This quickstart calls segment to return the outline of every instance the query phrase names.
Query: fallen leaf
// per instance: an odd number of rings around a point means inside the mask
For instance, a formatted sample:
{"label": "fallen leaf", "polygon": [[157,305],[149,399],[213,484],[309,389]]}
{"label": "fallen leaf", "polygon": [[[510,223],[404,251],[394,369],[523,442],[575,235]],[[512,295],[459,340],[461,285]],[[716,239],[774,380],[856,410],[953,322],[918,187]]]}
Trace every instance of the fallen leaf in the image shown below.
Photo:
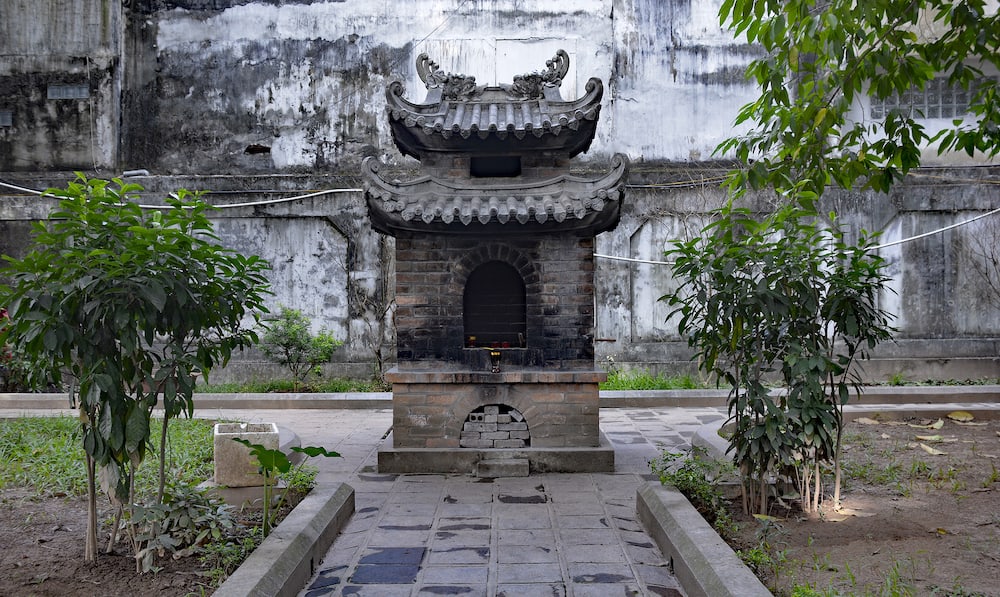
{"label": "fallen leaf", "polygon": [[891,436],[887,434],[883,433],[879,436],[883,439],[891,439]]}
{"label": "fallen leaf", "polygon": [[939,535],[946,535],[950,533],[945,529],[939,527],[929,532],[933,532],[938,534]]}
{"label": "fallen leaf", "polygon": [[917,440],[934,442],[939,442],[944,439],[941,435],[937,434],[933,435],[916,435],[915,437]]}
{"label": "fallen leaf", "polygon": [[986,422],[965,422],[955,421],[956,424],[962,426],[985,426],[989,424]]}
{"label": "fallen leaf", "polygon": [[927,424],[909,424],[909,426],[913,428],[926,429],[941,429],[944,423],[942,419],[939,419],[933,423]]}
{"label": "fallen leaf", "polygon": [[950,419],[959,422],[968,422],[974,420],[974,416],[970,413],[966,411],[954,411],[946,415]]}
{"label": "fallen leaf", "polygon": [[926,445],[922,443],[918,445],[927,453],[931,455],[945,455],[948,453],[936,449]]}
{"label": "fallen leaf", "polygon": [[878,425],[882,423],[874,419],[869,418],[865,417],[861,417],[854,420],[856,423],[864,425]]}
{"label": "fallen leaf", "polygon": [[778,521],[782,521],[783,519],[768,515],[760,514],[753,514],[753,517],[759,520],[773,522]]}

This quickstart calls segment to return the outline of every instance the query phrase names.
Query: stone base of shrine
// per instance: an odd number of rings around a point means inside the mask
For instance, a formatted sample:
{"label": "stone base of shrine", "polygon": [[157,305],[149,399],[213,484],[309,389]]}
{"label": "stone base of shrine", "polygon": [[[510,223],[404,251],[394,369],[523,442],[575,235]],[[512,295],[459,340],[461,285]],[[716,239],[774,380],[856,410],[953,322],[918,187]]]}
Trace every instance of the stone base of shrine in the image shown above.
{"label": "stone base of shrine", "polygon": [[530,472],[614,472],[614,450],[599,429],[599,382],[606,380],[606,372],[596,370],[552,371],[524,369],[492,373],[465,369],[401,370],[397,368],[387,372],[386,377],[393,385],[393,430],[379,453],[379,471],[395,473],[474,473],[483,460],[527,460]]}
{"label": "stone base of shrine", "polygon": [[393,448],[393,434],[389,434],[378,454],[378,473],[447,474],[465,474],[476,475],[483,462],[509,460],[527,460],[529,473],[569,473],[614,472],[615,466],[614,449],[603,433],[599,434],[599,445],[595,447],[530,448],[508,449],[436,448]]}

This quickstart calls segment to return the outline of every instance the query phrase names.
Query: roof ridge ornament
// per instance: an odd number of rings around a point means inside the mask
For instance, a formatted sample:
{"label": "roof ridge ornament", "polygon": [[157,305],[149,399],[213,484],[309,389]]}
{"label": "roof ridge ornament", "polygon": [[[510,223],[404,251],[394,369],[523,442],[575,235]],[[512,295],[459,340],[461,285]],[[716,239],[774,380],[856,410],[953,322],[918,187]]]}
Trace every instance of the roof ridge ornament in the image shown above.
{"label": "roof ridge ornament", "polygon": [[511,94],[526,99],[537,99],[543,97],[545,88],[560,88],[563,79],[568,72],[570,59],[568,53],[562,49],[558,49],[553,57],[546,61],[546,70],[539,72],[538,71],[515,76],[512,84],[508,90]]}
{"label": "roof ridge ornament", "polygon": [[449,100],[456,100],[464,97],[469,98],[481,93],[482,88],[477,86],[475,77],[463,74],[445,73],[436,62],[432,61],[426,53],[422,53],[417,57],[416,64],[417,74],[424,83],[427,89],[441,88],[441,98]]}

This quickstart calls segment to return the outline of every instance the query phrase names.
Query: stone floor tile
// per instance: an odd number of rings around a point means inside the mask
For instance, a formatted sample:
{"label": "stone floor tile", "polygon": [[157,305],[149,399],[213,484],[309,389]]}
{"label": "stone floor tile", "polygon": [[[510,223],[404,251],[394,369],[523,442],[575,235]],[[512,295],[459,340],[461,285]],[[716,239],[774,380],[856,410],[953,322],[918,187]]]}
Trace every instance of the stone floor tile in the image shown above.
{"label": "stone floor tile", "polygon": [[404,530],[376,529],[370,532],[369,539],[369,544],[376,546],[411,545],[425,545],[430,542],[431,531]]}
{"label": "stone floor tile", "polygon": [[613,530],[609,529],[558,529],[558,533],[560,538],[564,543],[572,545],[615,544],[619,541],[617,533]]}
{"label": "stone floor tile", "polygon": [[409,597],[412,591],[412,587],[407,585],[375,584],[369,585],[345,585],[342,590],[341,595],[344,597]]}
{"label": "stone floor tile", "polygon": [[558,563],[520,563],[518,564],[497,564],[498,584],[523,583],[562,583],[563,575],[561,567]]}
{"label": "stone floor tile", "polygon": [[505,515],[501,514],[498,518],[498,528],[510,530],[542,529],[551,527],[551,523],[547,511],[543,517],[535,514],[511,514]]}
{"label": "stone floor tile", "polygon": [[453,595],[463,597],[487,597],[488,594],[486,585],[441,585],[427,584],[416,589],[413,595],[420,596],[436,597]]}
{"label": "stone floor tile", "polygon": [[634,575],[630,567],[624,563],[601,563],[590,562],[586,563],[568,563],[568,573],[574,583],[588,584],[592,583],[601,584],[620,584],[634,581]]}
{"label": "stone floor tile", "polygon": [[489,517],[467,517],[443,516],[438,520],[437,530],[442,531],[467,531],[490,530],[492,522]]}
{"label": "stone floor tile", "polygon": [[449,517],[472,516],[491,516],[493,506],[491,502],[475,503],[452,503],[444,502],[437,506],[439,515]]}
{"label": "stone floor tile", "polygon": [[637,564],[635,568],[640,579],[647,584],[666,586],[679,586],[675,577],[670,571],[667,565],[663,562],[656,564]]}
{"label": "stone floor tile", "polygon": [[420,564],[423,560],[428,550],[423,547],[369,547],[362,555],[359,561],[360,565],[375,564],[403,565],[410,564]]}
{"label": "stone floor tile", "polygon": [[555,532],[551,529],[502,529],[498,531],[498,543],[501,545],[548,545],[555,543]]}
{"label": "stone floor tile", "polygon": [[574,545],[570,548],[566,550],[565,557],[566,561],[570,563],[584,563],[588,562],[597,563],[618,563],[623,564],[627,562],[622,548],[618,544],[606,545],[587,545]]}
{"label": "stone floor tile", "polygon": [[528,545],[499,545],[498,551],[497,561],[502,564],[531,563],[559,563],[559,555],[554,546]]}
{"label": "stone floor tile", "polygon": [[435,531],[431,537],[431,544],[433,548],[463,547],[489,547],[492,542],[492,532],[488,530],[482,531]]}
{"label": "stone floor tile", "polygon": [[349,581],[354,584],[411,584],[415,582],[420,566],[415,564],[406,564],[400,565],[379,563],[381,564],[359,564],[351,575]]}
{"label": "stone floor tile", "polygon": [[401,504],[397,503],[388,504],[383,508],[386,516],[422,516],[433,517],[438,507],[437,503],[409,503]]}
{"label": "stone floor tile", "polygon": [[448,547],[444,548],[434,548],[429,551],[427,555],[427,565],[433,565],[458,564],[481,564],[488,563],[490,558],[491,548],[487,547]]}
{"label": "stone floor tile", "polygon": [[643,592],[635,583],[615,584],[578,584],[574,583],[571,586],[574,597],[643,597]]}
{"label": "stone floor tile", "polygon": [[565,515],[561,514],[556,516],[555,527],[562,529],[608,529],[612,528],[607,516],[602,513],[601,515]]}
{"label": "stone floor tile", "polygon": [[565,585],[561,583],[548,583],[544,584],[498,584],[496,597],[565,597],[566,593]]}
{"label": "stone floor tile", "polygon": [[663,562],[663,555],[657,548],[649,548],[637,547],[630,545],[626,545],[625,550],[631,561],[637,564],[659,564]]}
{"label": "stone floor tile", "polygon": [[420,583],[427,584],[468,585],[485,585],[488,580],[489,567],[485,565],[472,566],[454,565],[445,565],[441,566],[426,566],[420,578]]}

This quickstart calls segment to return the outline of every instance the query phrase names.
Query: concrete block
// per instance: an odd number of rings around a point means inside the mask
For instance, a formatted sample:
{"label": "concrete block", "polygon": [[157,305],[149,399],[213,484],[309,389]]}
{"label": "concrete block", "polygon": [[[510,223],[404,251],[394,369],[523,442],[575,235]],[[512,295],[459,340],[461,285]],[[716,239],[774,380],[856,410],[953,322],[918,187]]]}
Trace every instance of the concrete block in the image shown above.
{"label": "concrete block", "polygon": [[504,424],[512,422],[512,418],[511,415],[507,414],[500,414],[502,415],[497,415],[497,419],[496,422],[502,424]]}
{"label": "concrete block", "polygon": [[493,448],[493,440],[473,439],[461,439],[459,445],[463,448]]}
{"label": "concrete block", "polygon": [[502,439],[494,440],[494,448],[521,448],[525,447],[525,443],[524,439],[515,439],[510,439],[504,440]]}
{"label": "concrete block", "polygon": [[486,440],[503,440],[510,439],[510,432],[502,431],[497,431],[495,432],[485,432],[481,434],[481,439]]}
{"label": "concrete block", "polygon": [[497,431],[526,431],[528,428],[526,423],[520,422],[515,423],[504,423],[498,424]]}
{"label": "concrete block", "polygon": [[515,477],[525,477],[529,476],[529,460],[525,458],[521,459],[485,459],[478,462],[476,469],[476,476],[482,478]]}
{"label": "concrete block", "polygon": [[219,485],[230,487],[244,487],[263,486],[264,481],[255,458],[251,456],[249,448],[232,440],[236,438],[241,438],[269,449],[279,449],[279,433],[277,425],[273,423],[217,423],[214,428],[213,444],[214,452],[214,482]]}
{"label": "concrete block", "polygon": [[498,429],[496,423],[468,423],[463,427],[464,431],[481,432],[496,432]]}
{"label": "concrete block", "polygon": [[510,431],[510,438],[513,439],[527,440],[530,439],[530,433],[527,431]]}
{"label": "concrete block", "polygon": [[498,423],[498,419],[499,415],[494,415],[486,414],[488,415],[484,415],[484,422],[487,423]]}
{"label": "concrete block", "polygon": [[484,407],[484,413],[487,415],[499,415],[499,405],[488,405]]}

